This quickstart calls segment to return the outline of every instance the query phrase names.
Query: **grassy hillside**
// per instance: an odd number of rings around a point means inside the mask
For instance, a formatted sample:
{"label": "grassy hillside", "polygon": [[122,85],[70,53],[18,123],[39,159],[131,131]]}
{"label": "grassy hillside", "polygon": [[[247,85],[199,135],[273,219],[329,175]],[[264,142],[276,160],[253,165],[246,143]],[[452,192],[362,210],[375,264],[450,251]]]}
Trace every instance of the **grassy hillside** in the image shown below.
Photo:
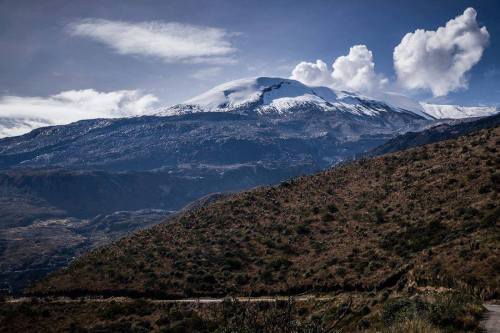
{"label": "grassy hillside", "polygon": [[[218,197],[216,201],[207,198],[207,205],[195,205],[169,222],[137,233],[76,260],[70,267],[53,274],[33,287],[29,293],[48,297],[0,300],[0,331],[13,332],[116,332],[308,332],[448,332],[479,331],[478,324],[484,310],[481,299],[498,298],[500,262],[499,201],[500,173],[498,148],[500,141],[500,127],[480,131],[464,137],[344,165],[312,176],[298,178],[273,187],[265,187],[233,195]],[[165,298],[200,296],[253,296],[287,294],[276,300],[245,302],[246,298],[221,302],[174,302]],[[66,296],[90,296],[71,299]]]}
{"label": "grassy hillside", "polygon": [[70,267],[52,275],[32,288],[32,293],[73,295],[86,294],[141,295],[152,297],[164,297],[295,294],[304,292],[351,291],[364,292],[393,287],[412,289],[431,286],[460,287],[487,298],[499,296],[500,284],[499,216],[500,160],[499,151],[500,131],[498,127],[479,131],[471,135],[337,167],[315,175],[295,179],[273,187],[265,187],[233,195],[206,206],[189,211],[177,217],[172,223],[155,226],[97,250],[75,261]]}

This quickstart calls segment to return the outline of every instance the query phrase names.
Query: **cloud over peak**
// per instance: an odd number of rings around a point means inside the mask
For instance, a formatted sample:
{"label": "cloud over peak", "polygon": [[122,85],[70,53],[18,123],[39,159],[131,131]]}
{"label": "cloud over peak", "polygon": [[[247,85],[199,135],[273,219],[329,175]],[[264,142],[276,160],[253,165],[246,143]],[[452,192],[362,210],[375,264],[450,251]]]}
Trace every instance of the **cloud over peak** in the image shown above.
{"label": "cloud over peak", "polygon": [[351,47],[348,54],[337,58],[332,65],[332,70],[330,71],[326,63],[321,60],[317,60],[316,63],[302,62],[297,65],[292,72],[291,78],[312,86],[327,86],[341,90],[352,90],[364,93],[369,93],[383,86],[387,81],[382,75],[375,72],[375,65],[373,61],[373,55],[366,45],[356,45]]}
{"label": "cloud over peak", "polygon": [[327,65],[324,61],[318,59],[315,63],[307,62],[303,61],[298,64],[293,70],[290,78],[300,81],[308,85],[315,86],[328,86],[332,84],[333,80],[330,72]]}
{"label": "cloud over peak", "polygon": [[476,20],[477,12],[472,8],[467,8],[462,15],[448,21],[444,27],[440,27],[435,31],[428,31],[419,29],[414,32],[406,34],[399,45],[395,48],[393,53],[394,65],[399,82],[405,89],[428,89],[436,96],[443,96],[454,90],[467,87],[466,73],[481,59],[483,52],[489,41],[489,34],[486,27],[480,27]]}
{"label": "cloud over peak", "polygon": [[351,90],[368,93],[383,86],[387,80],[381,75],[375,73],[375,65],[373,61],[373,53],[364,45],[356,45],[351,47],[348,55],[338,57],[333,64],[332,78],[334,82],[333,85],[338,89]]}
{"label": "cloud over peak", "polygon": [[434,31],[428,31],[420,29],[407,33],[393,51],[394,68],[397,76],[397,81],[390,84],[388,79],[382,74],[376,73],[372,52],[364,45],[355,45],[351,47],[348,54],[339,57],[332,63],[332,70],[320,59],[316,63],[304,62],[299,63],[292,72],[291,78],[309,85],[322,85],[343,90],[351,90],[376,96],[388,87],[407,93],[413,90],[428,90],[435,96],[444,96],[451,92],[468,86],[467,74],[479,61],[489,41],[489,34],[486,27],[480,27],[477,21],[477,12],[472,8],[467,8],[462,14],[448,21],[444,27],[440,27]]}
{"label": "cloud over peak", "polygon": [[71,23],[67,27],[67,31],[74,36],[86,37],[104,44],[110,47],[119,54],[128,55],[142,55],[160,58],[167,62],[213,63],[234,62],[231,56],[236,50],[232,45],[230,39],[233,34],[223,29],[170,22],[166,23],[158,21],[142,22],[137,23],[121,21],[114,21],[102,19],[86,19]]}

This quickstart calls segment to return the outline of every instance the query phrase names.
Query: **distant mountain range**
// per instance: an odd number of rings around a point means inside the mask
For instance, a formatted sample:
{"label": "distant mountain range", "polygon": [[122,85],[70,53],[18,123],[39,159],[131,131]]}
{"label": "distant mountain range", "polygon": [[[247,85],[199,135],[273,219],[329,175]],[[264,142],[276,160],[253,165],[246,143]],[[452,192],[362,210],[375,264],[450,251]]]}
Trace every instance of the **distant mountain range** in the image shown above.
{"label": "distant mountain range", "polygon": [[39,128],[25,135],[0,140],[0,168],[37,167],[62,167],[76,169],[95,169],[111,171],[152,170],[175,168],[185,165],[212,166],[232,166],[259,161],[306,161],[320,168],[326,167],[358,152],[374,147],[390,137],[412,130],[419,130],[436,122],[427,114],[391,106],[387,103],[344,92],[336,92],[326,87],[310,88],[297,81],[277,78],[259,78],[231,82],[216,88],[183,104],[159,111],[157,115],[132,118],[86,120],[63,126]]}
{"label": "distant mountain range", "polygon": [[[199,96],[193,98],[183,103],[170,107],[164,107],[156,111],[150,111],[154,115],[175,115],[199,112],[289,113],[305,107],[311,107],[318,110],[324,111],[345,112],[360,115],[374,115],[389,108],[399,112],[413,113],[429,119],[459,119],[471,117],[481,117],[498,113],[500,109],[492,106],[470,107],[454,105],[445,105],[421,103],[406,96],[390,92],[378,93],[375,98],[366,97],[352,92],[336,91],[326,87],[311,87],[294,80],[278,78],[259,77],[232,81],[218,86]],[[53,125],[67,124],[67,122],[60,123],[55,119],[49,119],[41,115],[29,117],[10,115],[6,116],[0,115],[0,138],[24,134],[36,128]]]}

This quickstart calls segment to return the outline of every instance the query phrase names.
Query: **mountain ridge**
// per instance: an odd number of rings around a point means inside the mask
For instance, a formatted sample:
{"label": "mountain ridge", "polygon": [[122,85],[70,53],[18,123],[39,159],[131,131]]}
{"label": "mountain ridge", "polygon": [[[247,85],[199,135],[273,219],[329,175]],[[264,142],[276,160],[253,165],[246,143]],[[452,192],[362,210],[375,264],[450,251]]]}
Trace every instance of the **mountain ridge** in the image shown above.
{"label": "mountain ridge", "polygon": [[[232,112],[262,114],[277,116],[299,111],[303,112],[307,108],[322,112],[341,112],[359,115],[375,116],[381,112],[397,112],[411,114],[427,119],[458,119],[470,117],[487,116],[500,112],[500,107],[467,107],[456,105],[444,105],[421,103],[401,94],[390,92],[378,92],[372,97],[365,96],[354,92],[339,91],[323,86],[309,86],[295,80],[275,77],[253,77],[226,82],[190,99],[183,103],[167,107],[162,107],[142,114],[146,115],[169,116],[205,112]],[[15,135],[20,135],[34,129],[54,124],[53,120],[36,117],[25,118],[5,117],[0,117],[0,137],[9,137]],[[140,116],[131,116],[126,118],[134,118]],[[105,118],[109,119],[121,119],[119,118]]]}
{"label": "mountain ridge", "polygon": [[421,145],[428,144],[440,141],[452,139],[462,136],[481,129],[490,128],[500,125],[500,115],[492,115],[492,116],[476,119],[475,118],[461,119],[457,120],[453,123],[443,123],[418,132],[408,132],[389,140],[383,144],[364,154],[366,156],[376,156],[399,151]]}
{"label": "mountain ridge", "polygon": [[456,105],[443,105],[418,102],[399,94],[383,92],[375,94],[378,98],[364,96],[355,92],[339,91],[323,86],[309,86],[295,80],[275,77],[253,77],[226,82],[184,102],[171,107],[163,108],[155,113],[159,115],[175,115],[202,112],[253,112],[260,114],[280,114],[291,112],[298,106],[308,106],[324,112],[347,112],[360,115],[362,114],[374,116],[380,112],[389,111],[411,113],[427,119],[461,119],[471,117],[490,116],[500,111],[498,107],[467,107]]}

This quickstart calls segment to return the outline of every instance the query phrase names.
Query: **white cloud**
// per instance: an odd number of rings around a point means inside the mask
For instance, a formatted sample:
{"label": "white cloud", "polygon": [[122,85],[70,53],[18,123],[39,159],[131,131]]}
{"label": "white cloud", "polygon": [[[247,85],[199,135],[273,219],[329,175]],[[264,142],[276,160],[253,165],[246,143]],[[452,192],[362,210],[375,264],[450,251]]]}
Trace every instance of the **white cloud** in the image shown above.
{"label": "white cloud", "polygon": [[23,134],[37,127],[52,125],[61,125],[84,119],[103,118],[113,118],[148,114],[158,100],[153,94],[143,94],[135,90],[124,90],[109,92],[99,92],[92,89],[66,91],[47,97],[33,97],[5,96],[0,98],[0,137]]}
{"label": "white cloud", "polygon": [[334,62],[332,66],[332,71],[329,70],[325,62],[317,59],[316,63],[302,62],[297,65],[292,72],[291,78],[302,82],[309,85],[319,85],[331,87],[335,89],[356,91],[364,93],[371,93],[379,89],[385,85],[388,81],[381,75],[376,73],[372,52],[364,45],[356,45],[351,47],[348,55],[338,57]]}
{"label": "white cloud", "polygon": [[321,60],[317,60],[316,63],[305,62],[301,62],[293,69],[292,74],[290,78],[300,81],[305,84],[313,86],[330,86],[333,82],[331,75],[326,63]]}
{"label": "white cloud", "polygon": [[221,29],[209,27],[196,26],[172,22],[166,23],[157,21],[136,23],[120,21],[113,21],[101,19],[85,19],[68,25],[68,32],[75,36],[87,37],[107,45],[120,54],[127,55],[141,55],[157,57],[169,62],[212,63],[230,63],[235,61],[230,55],[236,51],[229,39],[233,34]]}
{"label": "white cloud", "polygon": [[365,93],[370,93],[377,90],[385,84],[387,80],[379,74],[375,73],[373,58],[372,52],[364,45],[356,45],[351,47],[348,55],[338,57],[332,65],[333,69],[332,75],[333,81],[333,86],[339,89],[359,91]]}
{"label": "white cloud", "polygon": [[190,75],[193,78],[199,80],[207,80],[216,77],[221,72],[222,68],[218,67],[207,67],[209,68],[204,68],[196,71]]}
{"label": "white cloud", "polygon": [[484,50],[488,43],[489,35],[486,27],[479,27],[476,17],[478,13],[472,8],[467,8],[463,14],[447,22],[446,27],[440,27],[435,31],[427,31],[420,29],[405,35],[401,42],[394,50],[394,65],[400,84],[406,89],[429,89],[436,96],[443,96],[452,91],[462,88],[466,88],[468,83],[465,75],[481,58]]}

